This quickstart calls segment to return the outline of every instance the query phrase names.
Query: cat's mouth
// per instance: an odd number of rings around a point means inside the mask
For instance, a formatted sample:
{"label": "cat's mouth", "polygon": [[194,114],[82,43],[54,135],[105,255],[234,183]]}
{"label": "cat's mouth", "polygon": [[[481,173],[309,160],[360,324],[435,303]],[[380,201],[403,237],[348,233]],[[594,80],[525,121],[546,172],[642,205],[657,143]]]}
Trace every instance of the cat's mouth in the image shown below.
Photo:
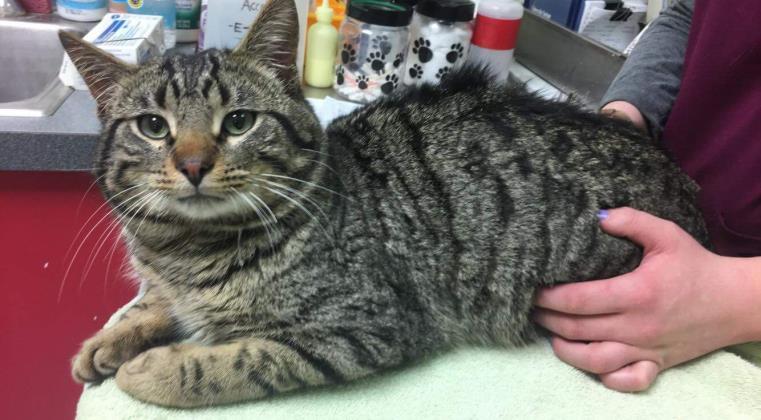
{"label": "cat's mouth", "polygon": [[192,203],[208,203],[224,201],[226,199],[223,197],[197,192],[190,195],[185,196],[177,198],[177,202],[178,201],[185,204]]}

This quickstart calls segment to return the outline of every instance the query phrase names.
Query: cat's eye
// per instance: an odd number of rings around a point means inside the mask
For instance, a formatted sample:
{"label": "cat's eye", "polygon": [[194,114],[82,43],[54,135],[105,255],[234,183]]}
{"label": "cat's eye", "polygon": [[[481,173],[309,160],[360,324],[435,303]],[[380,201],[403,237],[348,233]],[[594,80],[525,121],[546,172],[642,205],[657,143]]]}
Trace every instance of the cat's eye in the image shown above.
{"label": "cat's eye", "polygon": [[142,134],[154,140],[160,140],[165,138],[169,133],[169,126],[165,119],[157,115],[145,115],[138,118],[138,126]]}
{"label": "cat's eye", "polygon": [[226,134],[235,136],[243,134],[252,128],[255,121],[255,117],[253,112],[244,110],[237,110],[227,114],[222,123],[222,129]]}

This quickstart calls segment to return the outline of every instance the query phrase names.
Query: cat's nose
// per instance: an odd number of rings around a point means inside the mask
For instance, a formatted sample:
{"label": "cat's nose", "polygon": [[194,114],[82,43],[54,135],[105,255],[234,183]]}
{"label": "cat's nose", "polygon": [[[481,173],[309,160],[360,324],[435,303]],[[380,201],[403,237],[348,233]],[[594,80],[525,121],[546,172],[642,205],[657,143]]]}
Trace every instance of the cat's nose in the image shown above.
{"label": "cat's nose", "polygon": [[176,163],[176,167],[190,182],[193,186],[198,187],[206,174],[212,169],[214,162],[198,157],[191,157],[180,160]]}

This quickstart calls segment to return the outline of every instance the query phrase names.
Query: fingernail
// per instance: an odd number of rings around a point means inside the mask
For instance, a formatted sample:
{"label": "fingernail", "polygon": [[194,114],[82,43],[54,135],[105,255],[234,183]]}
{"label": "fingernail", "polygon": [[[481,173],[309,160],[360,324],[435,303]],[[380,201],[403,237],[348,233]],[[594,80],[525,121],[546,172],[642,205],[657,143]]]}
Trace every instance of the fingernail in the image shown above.
{"label": "fingernail", "polygon": [[607,219],[609,215],[609,211],[604,209],[598,211],[597,216],[600,221],[606,220]]}

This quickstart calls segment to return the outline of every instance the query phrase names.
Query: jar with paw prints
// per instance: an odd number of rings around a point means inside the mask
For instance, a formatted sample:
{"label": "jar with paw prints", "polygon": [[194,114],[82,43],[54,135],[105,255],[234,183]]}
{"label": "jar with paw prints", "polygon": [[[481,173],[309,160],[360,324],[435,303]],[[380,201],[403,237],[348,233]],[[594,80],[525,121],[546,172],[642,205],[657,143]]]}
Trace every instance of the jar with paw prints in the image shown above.
{"label": "jar with paw prints", "polygon": [[334,83],[334,90],[342,97],[355,102],[366,103],[392,92],[402,83],[405,57],[409,32],[408,28],[412,17],[412,10],[409,6],[374,0],[352,0],[348,6],[345,19],[339,31],[339,45]]}
{"label": "jar with paw prints", "polygon": [[410,29],[410,38],[404,80],[405,85],[419,85],[425,82],[430,83],[437,83],[450,71],[462,66],[468,56],[468,51],[473,31],[473,23],[475,8],[475,4],[468,0],[421,0],[416,6]]}

